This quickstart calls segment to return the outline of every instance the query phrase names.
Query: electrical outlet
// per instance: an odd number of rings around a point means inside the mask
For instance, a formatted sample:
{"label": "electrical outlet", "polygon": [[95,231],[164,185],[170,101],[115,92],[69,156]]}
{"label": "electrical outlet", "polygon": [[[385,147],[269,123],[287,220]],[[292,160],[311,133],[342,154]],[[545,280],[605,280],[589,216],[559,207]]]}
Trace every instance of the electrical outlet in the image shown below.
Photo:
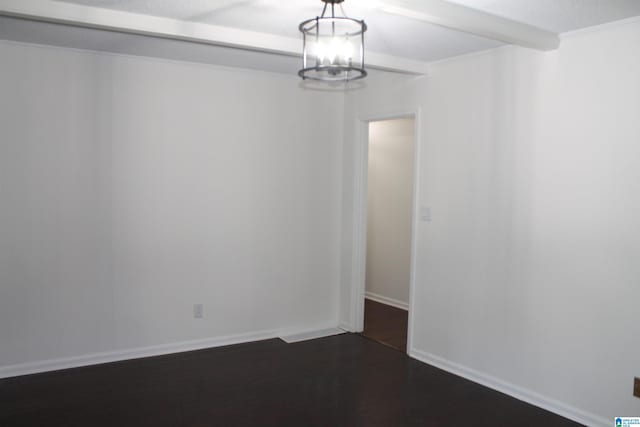
{"label": "electrical outlet", "polygon": [[193,309],[193,314],[194,318],[203,318],[203,304],[194,304]]}
{"label": "electrical outlet", "polygon": [[634,391],[633,395],[636,397],[640,398],[640,378],[636,377],[634,380]]}

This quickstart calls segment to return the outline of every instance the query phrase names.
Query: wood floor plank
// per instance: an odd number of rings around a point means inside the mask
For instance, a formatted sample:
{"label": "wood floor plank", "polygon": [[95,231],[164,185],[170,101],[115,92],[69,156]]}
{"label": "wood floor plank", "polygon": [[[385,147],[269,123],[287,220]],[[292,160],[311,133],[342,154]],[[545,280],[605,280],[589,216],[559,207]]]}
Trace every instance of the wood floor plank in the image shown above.
{"label": "wood floor plank", "polygon": [[[181,427],[240,426],[445,426],[451,425],[488,426],[514,424],[520,426],[571,426],[575,423],[515,399],[409,358],[405,353],[388,348],[354,333],[291,344],[274,340],[80,368],[0,380],[0,427],[56,426],[73,427],[177,426]],[[452,422],[463,418],[465,423]]]}

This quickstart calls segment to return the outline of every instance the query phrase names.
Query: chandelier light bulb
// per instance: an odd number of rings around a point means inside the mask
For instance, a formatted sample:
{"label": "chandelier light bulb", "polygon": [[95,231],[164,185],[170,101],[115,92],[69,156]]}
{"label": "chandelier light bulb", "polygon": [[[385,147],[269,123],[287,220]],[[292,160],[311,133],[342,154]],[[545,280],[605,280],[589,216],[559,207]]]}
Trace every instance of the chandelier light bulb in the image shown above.
{"label": "chandelier light bulb", "polygon": [[318,42],[316,45],[315,49],[315,53],[317,60],[318,64],[323,64],[325,57],[327,56],[326,51],[327,50],[325,44],[322,42]]}
{"label": "chandelier light bulb", "polygon": [[345,63],[349,63],[352,60],[353,56],[353,46],[351,42],[347,40],[348,41],[345,41],[342,47],[342,53]]}
{"label": "chandelier light bulb", "polygon": [[331,41],[329,47],[328,51],[328,55],[327,55],[330,63],[332,64],[336,64],[336,58],[337,60],[339,54],[341,54],[343,49],[342,48],[341,43],[339,39],[334,37]]}

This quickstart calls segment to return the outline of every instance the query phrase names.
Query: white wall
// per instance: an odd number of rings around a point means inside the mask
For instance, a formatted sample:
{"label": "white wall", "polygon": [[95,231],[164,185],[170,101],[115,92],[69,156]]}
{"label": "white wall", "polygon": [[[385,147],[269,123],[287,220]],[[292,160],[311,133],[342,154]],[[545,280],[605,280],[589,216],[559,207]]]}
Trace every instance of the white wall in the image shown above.
{"label": "white wall", "polygon": [[[414,108],[421,108],[420,203],[432,206],[432,223],[417,223],[417,254],[413,320],[412,355],[592,425],[610,425],[613,416],[640,413],[640,400],[632,396],[633,377],[640,375],[640,330],[637,320],[637,303],[640,299],[640,170],[637,166],[640,155],[640,22],[635,21],[565,37],[560,50],[543,54],[519,48],[504,48],[433,65],[426,80],[389,78],[384,87],[348,95],[346,101],[343,212],[344,235],[353,232],[353,186],[346,188],[355,178],[348,170],[353,169],[358,117]],[[342,322],[349,323],[351,243],[343,239],[346,264],[342,269],[343,291]]]}
{"label": "white wall", "polygon": [[398,119],[370,122],[369,127],[367,234],[366,278],[366,292],[376,297],[408,305],[409,298],[410,267],[413,197],[414,131],[414,118],[402,118]]}
{"label": "white wall", "polygon": [[[0,42],[0,344],[0,367],[71,356],[264,331],[292,331],[337,325],[340,248],[341,158],[341,129],[325,123],[341,123],[343,95],[302,91],[297,77],[190,64]],[[204,303],[204,320],[193,319],[193,303]]]}

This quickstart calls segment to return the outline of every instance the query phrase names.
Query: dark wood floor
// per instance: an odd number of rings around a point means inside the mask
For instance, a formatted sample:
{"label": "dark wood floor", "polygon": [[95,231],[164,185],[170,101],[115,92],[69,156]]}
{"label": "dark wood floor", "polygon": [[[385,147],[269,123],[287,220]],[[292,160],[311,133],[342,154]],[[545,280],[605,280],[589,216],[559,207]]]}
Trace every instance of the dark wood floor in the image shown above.
{"label": "dark wood floor", "polygon": [[575,424],[558,416],[409,358],[404,354],[353,333],[293,344],[272,340],[226,347],[0,380],[0,426],[83,426],[155,426],[442,426],[461,425],[478,426],[516,425],[521,426],[569,426]]}
{"label": "dark wood floor", "polygon": [[407,342],[408,314],[407,311],[366,299],[365,298],[365,311],[364,330],[362,333],[364,336],[406,353]]}

